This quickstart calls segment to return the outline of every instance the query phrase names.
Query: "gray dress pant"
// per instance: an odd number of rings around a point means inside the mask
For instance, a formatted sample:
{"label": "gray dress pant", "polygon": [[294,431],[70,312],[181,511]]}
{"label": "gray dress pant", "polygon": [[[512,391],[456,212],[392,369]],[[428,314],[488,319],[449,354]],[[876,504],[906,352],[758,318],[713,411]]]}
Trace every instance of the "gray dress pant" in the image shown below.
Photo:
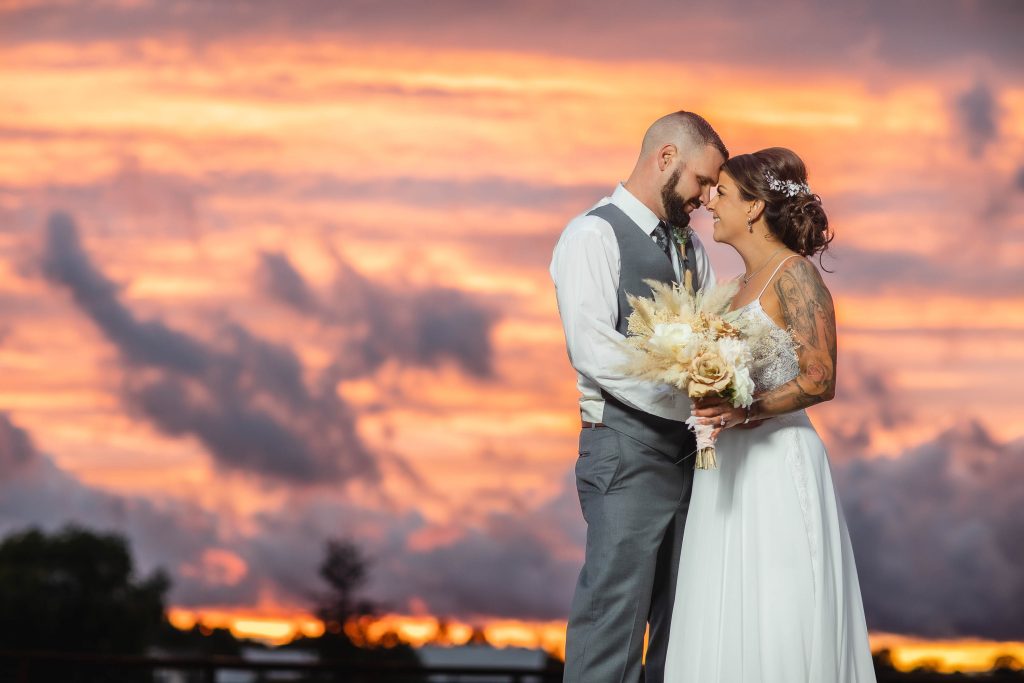
{"label": "gray dress pant", "polygon": [[[585,560],[572,602],[566,637],[565,683],[662,683],[682,537],[693,478],[693,459],[677,464],[674,459],[608,427],[582,429],[576,472],[578,493],[587,528]],[[644,679],[641,666],[645,630],[651,624]]]}

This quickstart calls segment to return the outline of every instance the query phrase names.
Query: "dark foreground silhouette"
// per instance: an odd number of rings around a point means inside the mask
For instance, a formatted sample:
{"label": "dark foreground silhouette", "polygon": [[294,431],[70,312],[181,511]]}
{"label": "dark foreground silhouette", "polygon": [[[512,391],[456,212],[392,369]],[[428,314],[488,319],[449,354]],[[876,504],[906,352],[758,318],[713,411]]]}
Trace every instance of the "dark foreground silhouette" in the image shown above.
{"label": "dark foreground silhouette", "polygon": [[[82,683],[147,683],[157,680],[156,672],[181,671],[187,681],[213,681],[218,670],[250,671],[254,681],[285,672],[297,673],[302,681],[360,681],[416,683],[437,675],[470,674],[497,682],[558,681],[561,677],[561,663],[549,657],[542,670],[532,671],[478,667],[474,672],[463,668],[423,668],[415,650],[393,633],[371,645],[359,625],[369,622],[381,607],[360,596],[371,570],[359,547],[347,540],[328,540],[319,573],[325,589],[309,593],[313,608],[326,627],[322,636],[299,638],[278,650],[316,653],[315,661],[300,663],[257,663],[241,659],[243,653],[270,649],[258,642],[238,639],[227,629],[211,629],[198,625],[189,630],[176,629],[166,620],[166,594],[172,585],[166,573],[158,570],[148,577],[138,577],[126,538],[72,526],[50,534],[34,529],[13,533],[0,542],[0,683],[75,681]],[[1010,656],[998,658],[992,671],[982,674],[941,674],[926,668],[904,673],[894,669],[888,650],[873,655],[879,683],[946,683],[1024,680],[1021,662]]]}

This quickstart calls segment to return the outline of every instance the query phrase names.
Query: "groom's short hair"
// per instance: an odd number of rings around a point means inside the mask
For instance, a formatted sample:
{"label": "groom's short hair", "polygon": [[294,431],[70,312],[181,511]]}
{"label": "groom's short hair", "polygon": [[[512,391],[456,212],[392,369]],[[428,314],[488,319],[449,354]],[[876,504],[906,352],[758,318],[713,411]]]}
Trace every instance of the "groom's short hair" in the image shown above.
{"label": "groom's short hair", "polygon": [[709,145],[715,147],[725,159],[729,160],[729,153],[720,136],[705,119],[696,113],[681,110],[662,117],[655,121],[646,132],[642,143],[641,156],[652,152],[663,144],[672,143],[677,145],[689,143],[694,151],[698,151]]}

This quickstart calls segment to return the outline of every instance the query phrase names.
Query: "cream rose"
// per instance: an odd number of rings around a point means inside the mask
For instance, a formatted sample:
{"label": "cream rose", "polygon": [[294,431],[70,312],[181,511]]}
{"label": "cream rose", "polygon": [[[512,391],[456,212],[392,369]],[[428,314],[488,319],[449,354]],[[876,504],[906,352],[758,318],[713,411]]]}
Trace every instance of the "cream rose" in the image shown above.
{"label": "cream rose", "polygon": [[699,341],[690,325],[685,323],[660,323],[655,326],[654,333],[647,342],[650,347],[667,356],[676,356],[681,352],[685,353],[685,349]]}
{"label": "cream rose", "polygon": [[717,340],[717,353],[729,367],[736,368],[747,364],[749,357],[749,351],[747,345],[739,339],[730,337],[725,337]]}
{"label": "cream rose", "polygon": [[714,349],[705,349],[695,356],[692,362],[689,375],[690,380],[687,388],[688,394],[691,398],[701,398],[711,395],[719,395],[727,388],[733,378],[733,371]]}

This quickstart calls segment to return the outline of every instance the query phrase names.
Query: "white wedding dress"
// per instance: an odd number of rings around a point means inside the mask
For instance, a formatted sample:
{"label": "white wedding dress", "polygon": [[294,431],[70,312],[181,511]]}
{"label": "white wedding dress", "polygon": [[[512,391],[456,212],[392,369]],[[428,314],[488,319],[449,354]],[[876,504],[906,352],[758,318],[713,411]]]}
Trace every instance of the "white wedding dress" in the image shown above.
{"label": "white wedding dress", "polygon": [[[766,419],[753,429],[725,429],[716,443],[718,470],[697,470],[684,534],[666,665],[665,683],[847,683],[875,681],[859,584],[846,523],[834,489],[826,449],[804,411]],[[754,349],[754,380],[758,391],[770,390],[796,378],[800,368],[786,333],[772,323],[772,341]],[[768,317],[757,298],[741,310],[741,315]]]}

